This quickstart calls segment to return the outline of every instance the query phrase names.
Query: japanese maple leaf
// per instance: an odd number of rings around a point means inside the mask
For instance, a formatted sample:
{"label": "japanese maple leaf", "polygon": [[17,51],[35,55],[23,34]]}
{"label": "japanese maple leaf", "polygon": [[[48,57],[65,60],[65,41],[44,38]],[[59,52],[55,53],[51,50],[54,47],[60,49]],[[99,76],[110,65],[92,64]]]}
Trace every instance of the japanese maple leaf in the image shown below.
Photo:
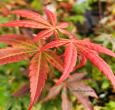
{"label": "japanese maple leaf", "polygon": [[73,75],[69,75],[71,76],[64,82],[57,86],[56,85],[50,88],[48,95],[41,101],[42,103],[55,98],[57,95],[61,93],[62,105],[61,103],[62,110],[71,110],[72,108],[72,103],[70,99],[69,98],[68,92],[72,93],[77,99],[81,104],[83,104],[86,109],[87,110],[94,110],[93,106],[90,101],[89,98],[89,96],[96,98],[98,98],[97,94],[95,92],[90,86],[85,83],[83,78],[84,78],[86,74],[84,73],[74,73]]}
{"label": "japanese maple leaf", "polygon": [[54,35],[56,39],[59,39],[58,32],[58,31],[62,30],[68,26],[68,23],[62,22],[64,23],[57,23],[57,19],[55,14],[54,14],[50,11],[47,9],[45,9],[45,12],[47,16],[47,20],[37,13],[33,11],[25,10],[15,10],[11,12],[11,14],[15,14],[28,19],[24,20],[26,19],[22,20],[18,20],[7,22],[9,23],[1,24],[0,26],[11,27],[16,27],[14,26],[23,27],[30,28],[41,29],[41,31],[35,36],[34,40],[37,41],[42,38],[44,38],[44,39],[49,37],[53,35]]}
{"label": "japanese maple leaf", "polygon": [[59,71],[63,71],[63,63],[59,57],[56,53],[51,51],[43,52],[39,52],[39,49],[42,43],[35,43],[33,40],[33,39],[26,37],[22,35],[19,35],[12,34],[8,35],[4,35],[0,36],[0,42],[7,44],[9,47],[4,48],[0,49],[0,65],[10,63],[17,62],[22,60],[31,59],[29,68],[30,72],[29,71],[30,86],[30,90],[31,96],[30,105],[28,110],[31,110],[32,106],[33,106],[40,96],[43,86],[44,88],[46,77],[47,79],[47,73],[48,75],[49,69],[48,64],[50,64],[54,67],[58,69]]}
{"label": "japanese maple leaf", "polygon": [[76,66],[77,56],[81,56],[82,58],[81,62],[80,63],[77,67],[78,68],[84,65],[85,65],[86,61],[86,59],[88,59],[101,71],[102,71],[103,74],[110,80],[112,84],[114,89],[115,89],[115,77],[112,71],[108,65],[106,63],[101,57],[99,57],[98,53],[103,53],[113,57],[115,57],[115,53],[114,53],[110,50],[101,46],[102,45],[96,44],[95,44],[87,40],[79,40],[72,38],[74,39],[62,39],[53,41],[45,45],[41,50],[42,51],[44,51],[51,48],[58,47],[64,45],[65,45],[64,62],[64,69],[63,73],[61,77],[57,83],[58,84],[59,84],[66,79],[73,70],[75,70]]}

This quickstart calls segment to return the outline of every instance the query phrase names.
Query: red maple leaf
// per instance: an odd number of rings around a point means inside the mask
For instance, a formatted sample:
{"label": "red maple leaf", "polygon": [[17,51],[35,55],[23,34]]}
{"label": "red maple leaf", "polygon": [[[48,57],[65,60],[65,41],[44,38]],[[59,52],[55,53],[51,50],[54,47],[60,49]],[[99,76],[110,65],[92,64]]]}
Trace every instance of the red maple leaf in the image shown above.
{"label": "red maple leaf", "polygon": [[79,55],[81,55],[83,59],[84,58],[80,64],[80,67],[84,65],[86,61],[86,58],[90,60],[101,72],[102,70],[102,72],[111,82],[115,90],[115,77],[111,69],[110,68],[101,57],[99,57],[98,53],[102,53],[115,57],[115,53],[114,53],[108,49],[103,47],[100,45],[92,43],[89,41],[85,40],[69,39],[65,39],[67,40],[59,39],[61,40],[56,40],[49,43],[44,46],[41,50],[42,51],[44,51],[51,48],[58,47],[64,45],[65,45],[64,62],[64,69],[63,73],[61,77],[57,83],[58,84],[59,84],[63,81],[69,76],[70,72],[72,72],[74,70],[76,63],[78,54]]}
{"label": "red maple leaf", "polygon": [[30,72],[29,71],[30,85],[31,99],[30,103],[29,110],[31,110],[32,106],[33,106],[40,96],[43,86],[44,88],[45,81],[47,77],[47,75],[49,71],[48,63],[52,65],[52,66],[56,68],[60,71],[63,71],[63,63],[59,57],[59,56],[54,53],[55,52],[49,51],[40,53],[39,50],[39,45],[42,45],[38,43],[36,43],[33,41],[34,40],[27,37],[24,37],[23,35],[7,34],[9,35],[4,35],[0,36],[0,42],[7,44],[11,47],[5,47],[7,48],[0,49],[0,65],[10,63],[17,62],[22,60],[31,59],[29,68]]}
{"label": "red maple leaf", "polygon": [[24,20],[17,20],[13,21],[3,24],[0,25],[1,26],[10,27],[14,27],[16,26],[21,27],[32,28],[41,29],[41,31],[35,36],[34,40],[37,41],[42,38],[47,38],[53,35],[54,35],[56,39],[59,39],[58,32],[58,31],[62,30],[68,26],[68,23],[62,22],[64,23],[57,23],[57,19],[55,14],[54,14],[50,11],[48,9],[44,9],[47,16],[47,19],[43,18],[42,16],[35,12],[27,10],[16,10],[11,12],[11,14],[15,14],[28,19]]}

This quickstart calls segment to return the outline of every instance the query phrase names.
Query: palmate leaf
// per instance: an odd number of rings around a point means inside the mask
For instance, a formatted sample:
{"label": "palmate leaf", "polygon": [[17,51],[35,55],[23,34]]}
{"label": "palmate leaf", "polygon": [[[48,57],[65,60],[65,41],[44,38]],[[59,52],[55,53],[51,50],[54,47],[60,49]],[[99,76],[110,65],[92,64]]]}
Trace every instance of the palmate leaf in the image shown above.
{"label": "palmate leaf", "polygon": [[[79,40],[77,40],[73,41],[77,43],[74,44],[81,50],[83,49],[79,47],[82,46],[84,49],[85,47],[85,46],[89,48],[87,51],[87,52],[91,52],[89,51],[94,50],[96,52],[101,52],[111,56],[114,56],[115,54],[115,53],[114,53],[108,49],[105,48],[97,44],[90,43],[89,41]],[[47,45],[43,47],[46,48],[43,50],[50,48],[61,46],[62,43],[60,43],[64,41],[62,40],[56,40],[58,41],[53,41],[48,44],[45,44]],[[84,57],[84,53],[81,54],[85,59],[84,58],[80,64],[80,66],[83,66],[85,64],[87,56],[85,55]],[[83,43],[81,42],[83,41]],[[67,43],[69,43],[68,41]],[[51,45],[52,44],[54,45]]]}
{"label": "palmate leaf", "polygon": [[50,89],[48,95],[40,102],[45,102],[54,98],[61,92],[62,106],[62,110],[71,110],[72,108],[71,100],[69,100],[69,96],[68,93],[71,92],[75,97],[76,95],[77,100],[84,105],[84,107],[88,110],[94,110],[93,107],[93,106],[90,101],[88,97],[90,96],[95,98],[99,98],[98,97],[95,91],[89,86],[83,82],[83,78],[84,78],[86,74],[84,73],[76,73],[72,75],[70,75],[70,77],[66,81],[57,86],[55,85]]}
{"label": "palmate leaf", "polygon": [[[6,49],[1,49],[0,53],[1,63],[2,64],[10,63],[11,62],[16,62],[24,59],[26,58],[24,57],[29,58],[33,56],[32,60],[30,64],[30,74],[29,72],[30,81],[31,99],[30,103],[29,110],[31,110],[32,107],[35,103],[39,97],[43,87],[45,83],[46,77],[49,70],[48,67],[47,62],[49,63],[56,68],[61,71],[63,71],[63,63],[59,56],[54,53],[56,52],[49,51],[42,53],[42,54],[38,52],[38,45],[31,39],[27,37],[27,38],[22,35],[19,35],[12,34],[8,35],[4,35],[0,37],[0,41],[7,44],[12,46]],[[33,55],[36,54],[35,56]]]}
{"label": "palmate leaf", "polygon": [[[37,46],[32,40],[32,39],[24,37],[25,36],[19,35],[9,34],[11,35],[4,35],[0,37],[0,41],[7,44],[12,46],[11,49],[0,49],[3,51],[0,51],[1,64],[7,64],[5,63],[16,62],[25,59],[25,57],[29,58],[33,56],[33,59],[32,60],[30,66],[30,71],[29,75],[30,79],[31,99],[29,109],[30,110],[35,103],[39,97],[43,87],[45,83],[46,77],[49,70],[48,71],[48,67],[47,62],[48,62],[58,69],[58,70],[63,71],[63,63],[59,57],[55,53],[51,51],[47,51],[47,53],[43,55],[40,54],[42,53],[38,53],[38,47]],[[33,55],[36,53],[37,53],[34,57]],[[43,58],[41,57],[46,56]]]}
{"label": "palmate leaf", "polygon": [[[32,59],[30,66],[30,72],[29,77],[30,75],[30,80],[31,84],[30,82],[31,94],[31,100],[29,110],[30,110],[32,106],[37,100],[38,99],[42,89],[45,82],[46,76],[47,71],[48,73],[48,66],[44,60],[43,58],[42,60],[41,54],[39,55],[38,51],[38,45],[34,43],[35,42],[31,40],[33,39],[31,39],[27,37],[27,38],[22,35],[18,35],[12,34],[10,35],[5,35],[0,37],[0,42],[6,43],[7,44],[11,46],[12,47],[3,48],[5,49],[0,49],[0,64],[5,64],[13,62],[16,62],[27,59],[35,55],[34,54],[36,54],[37,55]],[[38,54],[37,54],[35,53],[38,53]],[[34,87],[33,85],[34,83]]]}
{"label": "palmate leaf", "polygon": [[46,62],[42,57],[41,53],[39,53],[35,55],[31,61],[29,69],[30,71],[29,75],[30,79],[30,88],[31,96],[30,105],[28,109],[29,110],[31,110],[32,106],[33,106],[40,96],[42,90],[45,84],[45,81],[47,77],[48,70],[48,66]]}
{"label": "palmate leaf", "polygon": [[38,34],[35,38],[34,41],[37,41],[43,38],[44,39],[52,36],[53,34],[55,38],[55,39],[59,39],[59,36],[57,30],[60,31],[61,29],[65,29],[68,25],[68,23],[57,23],[57,20],[56,15],[47,9],[45,9],[45,12],[47,16],[48,21],[43,18],[42,16],[37,13],[33,11],[23,10],[17,10],[11,11],[11,14],[15,14],[20,16],[26,18],[26,20],[18,20],[7,22],[9,23],[0,24],[0,27],[17,27],[15,26],[29,28],[42,29],[40,34],[39,32]]}
{"label": "palmate leaf", "polygon": [[[66,63],[63,64],[69,65],[68,66],[69,70],[68,69],[65,69],[66,67],[64,66],[64,70],[65,72],[66,70],[65,75],[63,71],[63,75],[61,77],[61,78],[57,84],[61,82],[65,79],[66,79],[70,72],[71,72],[73,71],[71,69],[75,70],[77,68],[84,66],[84,65],[86,62],[86,58],[90,59],[90,55],[89,57],[87,56],[90,51],[92,52],[92,51],[96,53],[100,52],[103,53],[108,54],[106,55],[114,56],[115,54],[115,53],[114,53],[108,49],[105,48],[97,44],[91,43],[89,41],[85,40],[76,40],[76,39],[65,40],[61,39],[63,40],[56,40],[49,43],[44,46],[41,50],[42,51],[52,48],[61,46],[66,44],[67,45],[71,44],[72,41],[73,43],[73,47],[76,48],[73,53],[71,51],[72,51],[72,47],[71,49],[68,49],[66,46],[66,51],[70,50],[70,51],[65,53],[69,53],[64,55],[64,58],[65,60],[67,56],[67,59]],[[83,58],[78,66],[74,68],[75,64],[75,62],[74,62],[77,57],[77,54],[81,54],[79,55]],[[107,76],[110,74],[113,74],[112,72],[110,68],[109,69],[109,71],[105,70],[107,71],[101,69],[101,68],[103,61],[102,62],[102,63],[98,65],[98,68],[102,70],[102,72],[105,72],[103,73]],[[114,75],[111,76],[113,77],[109,78],[111,77],[106,77],[110,79],[108,80],[111,80],[114,86],[115,81],[113,79],[115,78],[111,78],[114,77],[115,77]],[[96,61],[95,57],[93,57],[93,59],[91,55],[92,62],[94,60],[95,63]],[[75,54],[76,50],[77,51],[76,49],[79,49],[80,52]],[[82,51],[82,50],[86,49],[87,54],[86,54],[83,52]],[[104,63],[105,67],[107,67],[108,69],[108,65]],[[102,60],[99,56],[98,55],[99,59],[97,59],[97,60],[101,59]],[[70,61],[72,60],[72,62],[69,62],[69,59]],[[73,57],[72,57],[71,53],[72,54],[73,54]],[[69,63],[73,63],[74,64],[69,64]],[[73,60],[71,58],[75,59]],[[94,62],[93,64],[95,65]],[[68,71],[70,70],[71,70],[72,71]],[[83,43],[81,42],[83,41]],[[87,50],[86,48],[87,46]]]}
{"label": "palmate leaf", "polygon": [[[45,36],[42,36],[40,35],[41,37],[46,38],[50,37],[51,35],[54,35],[55,38],[57,39],[59,39],[59,36],[57,30],[63,29],[68,27],[68,23],[65,22],[64,23],[59,23],[59,24],[57,24],[57,18],[56,18],[56,15],[49,10],[45,8],[44,10],[45,10],[45,13],[47,15],[48,20],[51,25],[49,30],[49,28],[47,32],[49,33],[46,35],[46,37]],[[40,37],[39,37],[39,33],[38,33],[38,36],[36,36],[35,41],[38,41]],[[48,31],[50,31],[50,32],[48,32]],[[45,32],[46,32],[46,31]],[[38,38],[37,38],[38,37]]]}

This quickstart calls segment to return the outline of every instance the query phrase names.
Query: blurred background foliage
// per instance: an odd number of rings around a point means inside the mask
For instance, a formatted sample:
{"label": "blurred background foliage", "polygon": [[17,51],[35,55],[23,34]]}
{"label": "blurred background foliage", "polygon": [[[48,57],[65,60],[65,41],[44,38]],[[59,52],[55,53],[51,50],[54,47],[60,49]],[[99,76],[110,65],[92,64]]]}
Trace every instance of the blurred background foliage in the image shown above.
{"label": "blurred background foliage", "polygon": [[[72,25],[67,29],[76,34],[77,34],[80,39],[86,38],[88,39],[89,38],[93,41],[99,43],[108,48],[109,48],[115,52],[115,0],[0,0],[0,23],[4,23],[8,21],[13,19],[12,15],[8,15],[9,11],[15,9],[29,9],[37,11],[41,14],[43,14],[43,7],[45,6],[50,9],[55,13],[56,13],[59,20],[62,21],[66,21],[70,23]],[[27,108],[29,104],[29,90],[28,86],[29,82],[27,76],[28,71],[27,69],[28,65],[28,61],[22,61],[22,62],[4,65],[5,66],[0,66],[0,110],[27,110]],[[88,72],[87,76],[90,80],[88,82],[95,90],[97,93],[99,97],[99,99],[91,99],[92,102],[94,106],[95,110],[115,110],[115,91],[113,91],[111,86],[108,80],[93,66],[93,67],[88,61],[86,66],[78,70],[80,72]],[[37,103],[33,109],[34,110],[61,110],[61,99],[59,94],[55,99],[47,102],[43,104]],[[28,34],[28,30],[21,29],[17,28],[0,28],[0,34],[13,33],[19,33],[19,32]],[[108,63],[115,74],[115,59],[103,55],[102,57],[108,62]],[[78,103],[79,104],[73,104],[74,106],[73,110],[84,110],[83,106]],[[0,44],[0,48],[5,47],[5,45],[4,44]],[[45,92],[44,91],[41,97],[41,98],[44,96]],[[16,19],[20,19],[17,16]],[[55,74],[59,74],[56,72],[55,70]],[[29,33],[31,33],[30,30]]]}

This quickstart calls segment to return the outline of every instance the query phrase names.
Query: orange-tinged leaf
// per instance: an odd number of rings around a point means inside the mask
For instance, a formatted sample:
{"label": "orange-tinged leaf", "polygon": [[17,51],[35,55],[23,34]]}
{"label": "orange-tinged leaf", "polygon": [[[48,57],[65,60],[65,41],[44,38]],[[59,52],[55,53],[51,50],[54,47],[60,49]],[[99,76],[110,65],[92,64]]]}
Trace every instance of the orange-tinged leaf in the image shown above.
{"label": "orange-tinged leaf", "polygon": [[14,20],[16,21],[11,21],[7,23],[3,24],[0,24],[0,28],[1,26],[4,27],[16,27],[16,26],[20,27],[33,28],[42,29],[49,28],[49,27],[43,24],[35,22],[36,21],[26,20]]}
{"label": "orange-tinged leaf", "polygon": [[76,64],[77,58],[77,52],[76,47],[72,44],[74,43],[71,43],[67,44],[67,45],[64,55],[64,71],[61,77],[58,81],[57,84],[59,84],[66,79],[73,70]]}
{"label": "orange-tinged leaf", "polygon": [[45,12],[47,16],[49,21],[50,21],[53,26],[56,26],[57,20],[56,15],[49,10],[45,8]]}
{"label": "orange-tinged leaf", "polygon": [[110,68],[102,58],[101,58],[96,54],[90,50],[88,49],[83,49],[82,47],[81,51],[83,55],[84,54],[86,58],[87,58],[101,71],[102,71],[103,74],[110,80],[112,85],[113,85],[114,90],[115,88],[115,76]]}
{"label": "orange-tinged leaf", "polygon": [[33,55],[34,51],[30,50],[32,51],[23,50],[25,49],[14,48],[8,47],[10,48],[0,49],[0,65],[6,64],[9,63],[16,62],[27,59]]}
{"label": "orange-tinged leaf", "polygon": [[30,71],[29,75],[30,81],[30,90],[31,96],[30,105],[28,109],[29,110],[31,110],[32,106],[33,106],[40,96],[42,90],[45,84],[45,81],[47,77],[48,70],[48,66],[45,60],[44,58],[43,60],[41,53],[37,54],[36,54],[31,61],[29,69]]}
{"label": "orange-tinged leaf", "polygon": [[44,30],[40,32],[34,37],[34,41],[37,41],[41,39],[41,38],[44,39],[49,38],[52,34],[53,36],[53,31],[50,29],[46,30]]}
{"label": "orange-tinged leaf", "polygon": [[15,14],[26,18],[31,19],[40,23],[50,26],[50,24],[39,14],[33,11],[29,10],[15,10],[10,13]]}

